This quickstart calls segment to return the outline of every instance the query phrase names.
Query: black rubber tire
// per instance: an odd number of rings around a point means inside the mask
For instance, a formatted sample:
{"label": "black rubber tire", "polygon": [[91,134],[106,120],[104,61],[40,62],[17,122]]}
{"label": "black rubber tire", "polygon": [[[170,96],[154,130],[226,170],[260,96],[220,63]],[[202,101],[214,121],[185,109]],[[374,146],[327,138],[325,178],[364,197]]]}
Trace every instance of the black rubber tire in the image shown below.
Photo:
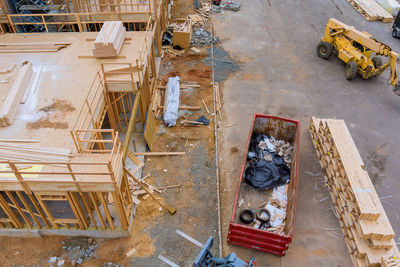
{"label": "black rubber tire", "polygon": [[373,64],[375,69],[377,69],[381,67],[382,65],[382,59],[378,57],[373,57],[371,60]]}
{"label": "black rubber tire", "polygon": [[325,59],[325,60],[329,59],[332,55],[333,51],[333,47],[330,43],[322,41],[317,45],[317,53],[319,57]]}
{"label": "black rubber tire", "polygon": [[397,38],[397,32],[394,28],[392,32],[392,37],[395,38]]}
{"label": "black rubber tire", "polygon": [[[258,211],[256,215],[258,220],[263,223],[267,223],[269,222],[271,218],[271,214],[268,209],[262,209],[258,210]],[[266,213],[268,218],[263,217],[262,214],[262,213]]]}
{"label": "black rubber tire", "polygon": [[253,210],[247,209],[245,209],[241,211],[240,216],[240,221],[246,224],[249,224],[253,222],[255,218],[255,215]]}
{"label": "black rubber tire", "polygon": [[346,66],[345,71],[346,79],[351,80],[356,76],[357,72],[357,65],[355,61],[349,61]]}

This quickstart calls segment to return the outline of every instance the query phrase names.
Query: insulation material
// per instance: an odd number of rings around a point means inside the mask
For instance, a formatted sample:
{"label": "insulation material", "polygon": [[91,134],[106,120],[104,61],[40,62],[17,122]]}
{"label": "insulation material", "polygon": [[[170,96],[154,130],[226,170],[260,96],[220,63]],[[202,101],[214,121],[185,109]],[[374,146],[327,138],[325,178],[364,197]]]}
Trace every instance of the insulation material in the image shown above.
{"label": "insulation material", "polygon": [[175,77],[170,77],[166,87],[164,102],[164,110],[163,119],[167,126],[170,127],[175,126],[178,118],[178,111],[179,105],[180,91],[179,76]]}
{"label": "insulation material", "polygon": [[398,12],[400,8],[400,4],[397,1],[393,0],[376,0],[376,2],[386,10],[386,11],[394,16],[397,16]]}

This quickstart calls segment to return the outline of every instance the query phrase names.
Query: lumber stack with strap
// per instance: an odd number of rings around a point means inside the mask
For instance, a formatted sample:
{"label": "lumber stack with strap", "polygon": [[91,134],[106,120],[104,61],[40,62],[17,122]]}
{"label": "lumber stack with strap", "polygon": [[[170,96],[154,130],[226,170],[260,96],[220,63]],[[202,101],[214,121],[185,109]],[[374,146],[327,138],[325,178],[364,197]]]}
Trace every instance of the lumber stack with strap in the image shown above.
{"label": "lumber stack with strap", "polygon": [[124,43],[126,30],[121,21],[108,21],[103,24],[100,32],[98,34],[96,39],[94,43],[93,55],[98,58],[115,57],[119,55],[123,44]]}
{"label": "lumber stack with strap", "polygon": [[321,167],[326,170],[326,184],[330,191],[335,210],[342,228],[349,251],[352,257],[354,266],[381,266],[383,259],[399,258],[400,254],[396,245],[393,239],[394,232],[378,196],[368,174],[364,169],[364,164],[344,121],[343,120],[323,119],[319,119],[312,117],[310,125],[310,133],[320,161]]}
{"label": "lumber stack with strap", "polygon": [[27,63],[22,66],[17,75],[10,89],[6,98],[1,107],[0,112],[0,127],[5,127],[11,124],[13,119],[15,115],[19,104],[27,86],[28,86],[30,79],[32,75],[32,67],[31,63]]}
{"label": "lumber stack with strap", "polygon": [[393,21],[393,16],[390,14],[381,6],[374,0],[347,0],[366,20],[371,21],[377,21],[377,20],[388,23]]}

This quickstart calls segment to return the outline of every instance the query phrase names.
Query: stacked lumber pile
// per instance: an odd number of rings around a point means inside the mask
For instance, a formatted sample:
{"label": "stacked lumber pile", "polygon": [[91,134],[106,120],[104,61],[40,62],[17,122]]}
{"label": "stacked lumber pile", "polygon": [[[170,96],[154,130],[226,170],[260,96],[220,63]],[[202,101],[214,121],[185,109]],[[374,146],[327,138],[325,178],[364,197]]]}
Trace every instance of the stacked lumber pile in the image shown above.
{"label": "stacked lumber pile", "polygon": [[5,127],[12,124],[11,123],[15,116],[18,106],[24,94],[26,88],[29,84],[32,74],[32,65],[28,62],[22,66],[17,75],[10,89],[6,98],[2,104],[0,111],[0,127]]}
{"label": "stacked lumber pile", "polygon": [[189,18],[192,23],[192,26],[195,28],[199,28],[203,27],[208,24],[207,23],[208,19],[198,14],[191,14],[189,15],[188,16],[188,20]]}
{"label": "stacked lumber pile", "polygon": [[4,142],[0,142],[0,160],[6,160],[29,161],[33,161],[38,162],[42,161],[53,162],[66,162],[71,155],[71,149],[60,148],[37,146],[33,146],[31,145],[10,143]]}
{"label": "stacked lumber pile", "polygon": [[211,3],[207,2],[203,2],[201,3],[202,7],[201,8],[195,9],[195,12],[200,15],[203,19],[204,21],[208,21],[210,19],[212,7]]}
{"label": "stacked lumber pile", "polygon": [[36,43],[0,43],[0,53],[20,53],[27,52],[25,53],[46,52],[56,52],[63,48],[64,48],[71,44],[70,42],[40,42]]}
{"label": "stacked lumber pile", "polygon": [[121,21],[106,21],[103,25],[95,40],[94,44],[93,55],[96,57],[100,58],[115,57],[119,55],[123,44],[124,43],[126,30]]}
{"label": "stacked lumber pile", "polygon": [[[326,171],[327,187],[329,188],[335,210],[340,222],[353,262],[354,266],[383,266],[381,262],[388,262],[393,259],[399,258],[400,254],[396,245],[393,239],[394,232],[378,196],[368,174],[364,169],[364,165],[350,134],[343,120],[323,119],[319,119],[312,117],[310,125],[310,131],[321,165]],[[400,266],[398,263],[390,266]]]}
{"label": "stacked lumber pile", "polygon": [[366,20],[371,21],[393,22],[393,16],[390,14],[381,6],[374,0],[347,0]]}

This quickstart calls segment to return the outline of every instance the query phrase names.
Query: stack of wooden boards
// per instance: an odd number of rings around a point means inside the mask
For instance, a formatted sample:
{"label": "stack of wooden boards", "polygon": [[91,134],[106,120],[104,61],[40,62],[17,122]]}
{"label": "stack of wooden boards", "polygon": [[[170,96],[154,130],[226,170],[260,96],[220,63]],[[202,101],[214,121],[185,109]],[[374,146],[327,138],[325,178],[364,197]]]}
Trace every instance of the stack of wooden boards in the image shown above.
{"label": "stack of wooden boards", "polygon": [[120,53],[120,51],[124,42],[126,30],[121,21],[106,21],[103,25],[94,42],[93,55],[98,58],[117,57]]}
{"label": "stack of wooden boards", "polygon": [[0,111],[0,127],[5,127],[10,125],[16,113],[17,109],[31,78],[32,74],[32,65],[28,62],[21,67],[9,91],[7,96],[1,106]]}
{"label": "stack of wooden boards", "polygon": [[70,42],[48,42],[28,43],[24,43],[20,42],[22,43],[0,43],[0,53],[23,53],[50,52],[56,52],[61,49],[71,44]]}
{"label": "stack of wooden boards", "polygon": [[211,3],[207,2],[203,2],[201,3],[202,7],[194,10],[197,14],[198,14],[206,21],[210,19],[211,13],[212,8]]}
{"label": "stack of wooden boards", "polygon": [[322,119],[311,117],[310,131],[321,165],[326,171],[327,186],[329,190],[352,258],[354,266],[384,266],[383,262],[394,261],[396,265],[387,265],[390,266],[400,266],[397,260],[400,256],[398,249],[393,239],[394,232],[378,196],[366,170],[357,149],[347,128],[344,120]]}
{"label": "stack of wooden boards", "polygon": [[67,162],[71,154],[71,149],[60,148],[37,146],[38,145],[17,144],[10,142],[0,142],[0,160],[6,160],[29,161],[33,161],[38,162],[42,161],[51,162]]}
{"label": "stack of wooden boards", "polygon": [[384,22],[392,22],[394,17],[390,14],[381,6],[374,0],[347,0],[366,20],[371,21],[376,21],[378,20]]}

